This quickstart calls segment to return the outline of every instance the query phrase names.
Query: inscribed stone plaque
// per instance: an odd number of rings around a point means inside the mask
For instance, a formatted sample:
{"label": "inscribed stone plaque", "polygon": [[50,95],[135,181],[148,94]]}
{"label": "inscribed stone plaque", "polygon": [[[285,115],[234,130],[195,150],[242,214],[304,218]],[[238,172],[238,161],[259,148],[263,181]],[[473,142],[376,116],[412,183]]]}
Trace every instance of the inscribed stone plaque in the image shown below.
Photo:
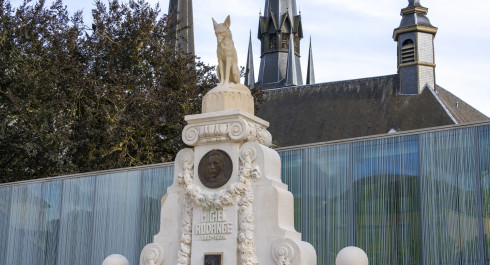
{"label": "inscribed stone plaque", "polygon": [[201,182],[205,187],[210,188],[218,188],[226,184],[231,177],[232,173],[233,167],[231,159],[227,153],[221,150],[212,150],[204,155],[199,164],[198,171],[199,178]]}

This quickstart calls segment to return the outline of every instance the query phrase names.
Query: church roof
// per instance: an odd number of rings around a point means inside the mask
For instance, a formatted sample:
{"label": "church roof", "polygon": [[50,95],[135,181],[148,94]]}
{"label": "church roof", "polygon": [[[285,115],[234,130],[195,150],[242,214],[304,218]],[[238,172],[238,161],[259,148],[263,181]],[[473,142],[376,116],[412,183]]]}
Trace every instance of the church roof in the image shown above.
{"label": "church roof", "polygon": [[420,1],[413,0],[409,0],[409,5],[401,11],[402,19],[399,28],[407,27],[412,26],[420,26],[433,27],[430,22],[426,15],[428,14],[428,8],[423,7],[420,3]]}
{"label": "church roof", "polygon": [[273,89],[264,91],[265,102],[260,105],[257,115],[270,122],[269,130],[273,136],[273,143],[280,147],[313,143],[387,133],[391,130],[402,131],[454,124],[489,119],[487,117],[446,90],[438,86],[435,91],[427,88],[419,95],[399,95],[399,75],[390,75],[361,79]]}
{"label": "church roof", "polygon": [[403,16],[399,28],[411,26],[417,25],[431,27],[433,27],[429,20],[425,15],[418,13],[413,13],[411,14],[407,14]]}
{"label": "church roof", "polygon": [[444,104],[447,109],[451,114],[458,124],[471,122],[483,120],[488,119],[485,115],[474,108],[470,105],[459,98],[447,90],[439,86],[436,86],[436,90],[435,92]]}

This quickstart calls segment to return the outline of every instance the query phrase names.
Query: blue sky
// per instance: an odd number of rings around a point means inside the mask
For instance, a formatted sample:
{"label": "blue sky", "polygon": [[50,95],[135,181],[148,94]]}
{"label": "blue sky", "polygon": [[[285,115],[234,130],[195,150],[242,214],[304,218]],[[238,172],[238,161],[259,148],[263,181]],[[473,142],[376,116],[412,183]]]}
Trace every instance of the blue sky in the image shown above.
{"label": "blue sky", "polygon": [[[400,10],[407,6],[408,1],[404,0],[295,0],[302,13],[303,27],[305,37],[302,42],[302,70],[305,77],[309,39],[311,34],[313,49],[316,79],[317,83],[385,75],[396,74],[396,43],[392,40],[393,29],[399,25],[401,19]],[[450,91],[488,116],[490,116],[490,1],[485,0],[458,1],[454,0],[421,0],[422,5],[429,8],[428,16],[432,24],[439,28],[435,39],[436,77],[437,84]],[[196,54],[205,62],[213,65],[217,64],[216,53],[216,41],[211,20],[212,16],[218,21],[224,21],[227,14],[231,15],[231,25],[240,65],[245,65],[250,29],[252,33],[253,50],[256,76],[260,61],[260,41],[256,38],[259,12],[264,9],[264,0],[193,0]],[[86,23],[91,24],[90,11],[93,6],[93,1],[83,1],[63,0],[70,11],[83,10]],[[148,0],[153,4],[160,3],[162,11],[166,13],[168,8],[168,0]],[[16,5],[23,1],[15,0],[11,4]]]}

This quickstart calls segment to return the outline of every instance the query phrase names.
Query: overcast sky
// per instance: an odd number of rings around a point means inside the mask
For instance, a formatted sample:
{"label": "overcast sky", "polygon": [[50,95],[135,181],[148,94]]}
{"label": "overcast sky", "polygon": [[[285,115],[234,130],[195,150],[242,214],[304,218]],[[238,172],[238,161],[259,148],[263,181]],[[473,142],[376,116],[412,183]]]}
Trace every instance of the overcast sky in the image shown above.
{"label": "overcast sky", "polygon": [[[401,19],[400,10],[408,5],[407,0],[295,0],[302,13],[303,29],[305,37],[301,43],[303,77],[305,81],[309,39],[311,35],[313,49],[316,79],[317,83],[395,74],[397,70],[396,65],[396,43],[392,40],[393,29],[398,27]],[[453,93],[485,114],[490,117],[490,0],[480,0],[458,1],[454,0],[421,0],[421,4],[429,9],[428,17],[433,25],[439,29],[435,39],[436,83]],[[213,16],[219,23],[225,20],[227,14],[231,15],[231,27],[240,65],[245,66],[250,29],[252,37],[256,78],[260,60],[260,43],[257,37],[257,32],[259,12],[264,9],[265,0],[193,0],[196,55],[203,61],[212,65],[217,64],[216,53],[216,40],[211,20]],[[90,13],[94,2],[86,1],[63,0],[70,11],[83,9],[86,24],[91,24]],[[166,13],[168,8],[168,0],[148,0],[153,4],[159,2],[162,11]],[[15,5],[23,1],[15,0],[10,2]]]}

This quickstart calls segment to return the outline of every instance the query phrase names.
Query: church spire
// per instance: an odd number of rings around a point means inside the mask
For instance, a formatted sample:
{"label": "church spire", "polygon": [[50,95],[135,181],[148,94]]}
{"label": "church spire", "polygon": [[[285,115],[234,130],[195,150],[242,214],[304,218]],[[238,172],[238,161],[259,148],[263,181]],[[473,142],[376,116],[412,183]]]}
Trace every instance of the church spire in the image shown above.
{"label": "church spire", "polygon": [[184,53],[195,55],[194,42],[193,17],[192,0],[170,0],[168,13],[170,16],[172,28],[173,33],[176,38],[175,42],[176,44],[176,49],[180,48]]}
{"label": "church spire", "polygon": [[307,72],[306,83],[307,85],[311,84],[315,84],[314,63],[313,65],[312,43],[311,36],[310,37],[310,43],[309,50],[308,65]]}
{"label": "church spire", "polygon": [[259,19],[258,37],[261,42],[261,60],[257,84],[264,89],[281,87],[287,85],[302,85],[303,83],[300,61],[300,41],[303,37],[301,15],[297,13],[296,0],[265,0],[264,14]]}
{"label": "church spire", "polygon": [[249,45],[248,50],[247,61],[246,65],[245,78],[245,83],[244,81],[245,86],[247,86],[251,89],[253,89],[255,85],[254,69],[253,58],[252,40],[251,37],[251,30],[250,32]]}

